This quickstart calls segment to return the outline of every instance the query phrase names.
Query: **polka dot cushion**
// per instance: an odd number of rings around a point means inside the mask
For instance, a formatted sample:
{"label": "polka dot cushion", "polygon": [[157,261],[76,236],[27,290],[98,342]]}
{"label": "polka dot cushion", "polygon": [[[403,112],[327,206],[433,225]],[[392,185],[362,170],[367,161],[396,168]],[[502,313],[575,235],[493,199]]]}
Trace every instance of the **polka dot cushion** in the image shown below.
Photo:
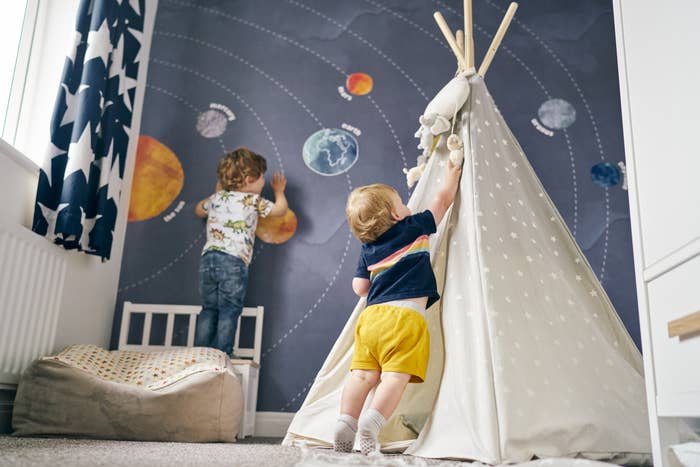
{"label": "polka dot cushion", "polygon": [[108,351],[95,345],[73,345],[54,356],[44,358],[50,360],[55,360],[85,371],[92,375],[105,380],[140,387],[151,390],[155,390],[165,387],[190,375],[204,371],[223,372],[227,370],[227,355],[215,349],[199,347],[191,348],[180,348],[161,351],[148,352],[132,351]]}

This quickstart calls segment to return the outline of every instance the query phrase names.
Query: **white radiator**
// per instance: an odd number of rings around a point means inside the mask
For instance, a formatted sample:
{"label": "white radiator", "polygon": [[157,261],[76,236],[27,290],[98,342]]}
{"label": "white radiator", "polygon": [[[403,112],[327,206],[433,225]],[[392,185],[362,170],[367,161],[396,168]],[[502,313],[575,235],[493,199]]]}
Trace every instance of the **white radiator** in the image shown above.
{"label": "white radiator", "polygon": [[66,263],[61,251],[45,239],[22,226],[0,223],[0,383],[9,384],[17,384],[21,373],[31,361],[52,351],[54,342],[66,268]]}

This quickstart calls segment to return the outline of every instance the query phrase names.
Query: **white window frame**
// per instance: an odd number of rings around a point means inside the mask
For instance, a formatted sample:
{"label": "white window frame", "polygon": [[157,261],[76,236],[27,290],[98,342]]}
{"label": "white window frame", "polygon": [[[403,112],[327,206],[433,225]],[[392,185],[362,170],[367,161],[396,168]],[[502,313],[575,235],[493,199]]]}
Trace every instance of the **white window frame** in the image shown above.
{"label": "white window frame", "polygon": [[[23,102],[31,54],[36,31],[37,21],[39,10],[39,0],[27,0],[24,18],[18,48],[14,71],[3,128],[1,136],[5,143],[14,145],[16,137],[19,119]],[[32,165],[37,166],[31,159],[24,157],[30,161]]]}

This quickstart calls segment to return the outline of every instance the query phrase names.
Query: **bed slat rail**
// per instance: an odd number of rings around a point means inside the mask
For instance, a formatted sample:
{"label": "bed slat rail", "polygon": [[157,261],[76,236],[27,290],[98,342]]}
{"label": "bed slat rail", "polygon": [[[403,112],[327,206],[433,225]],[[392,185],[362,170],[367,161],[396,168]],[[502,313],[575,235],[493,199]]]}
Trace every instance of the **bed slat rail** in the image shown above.
{"label": "bed slat rail", "polygon": [[[187,305],[143,304],[126,301],[123,306],[122,320],[119,337],[118,349],[143,351],[154,350],[162,350],[176,347],[172,343],[176,315],[184,315],[189,316],[187,336],[187,347],[194,346],[197,316],[201,310],[201,306]],[[243,308],[238,324],[234,342],[234,353],[237,357],[241,357],[259,363],[261,358],[264,306]],[[255,318],[255,326],[254,343],[252,348],[240,348],[241,318]],[[151,344],[150,339],[154,314],[166,315],[165,340],[163,344]],[[128,340],[131,321],[134,314],[144,314],[143,332],[140,344],[129,344]]]}

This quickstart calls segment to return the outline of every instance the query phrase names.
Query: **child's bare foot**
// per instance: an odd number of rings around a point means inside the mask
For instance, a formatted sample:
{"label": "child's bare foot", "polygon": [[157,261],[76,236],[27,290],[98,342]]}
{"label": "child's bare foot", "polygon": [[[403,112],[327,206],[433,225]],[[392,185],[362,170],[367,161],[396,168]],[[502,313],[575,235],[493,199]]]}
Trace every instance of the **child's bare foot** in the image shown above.
{"label": "child's bare foot", "polygon": [[353,451],[355,436],[357,431],[358,421],[352,416],[345,414],[341,414],[336,423],[334,438],[334,451],[348,453]]}

